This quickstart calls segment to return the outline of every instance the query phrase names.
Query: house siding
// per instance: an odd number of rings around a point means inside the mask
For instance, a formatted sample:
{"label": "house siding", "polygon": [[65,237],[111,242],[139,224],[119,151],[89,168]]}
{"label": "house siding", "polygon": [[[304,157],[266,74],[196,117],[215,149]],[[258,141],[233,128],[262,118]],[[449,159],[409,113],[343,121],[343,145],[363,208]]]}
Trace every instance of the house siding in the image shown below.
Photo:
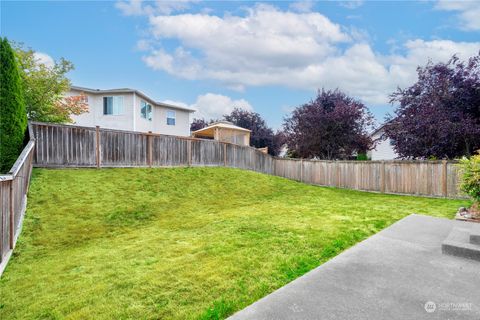
{"label": "house siding", "polygon": [[370,150],[368,154],[371,160],[392,160],[398,158],[398,154],[394,151],[393,147],[389,138],[385,138],[379,141],[383,133],[383,129],[373,135],[371,137],[373,141],[377,141],[374,149]]}
{"label": "house siding", "polygon": [[[175,126],[169,126],[166,122],[166,116],[168,108],[156,105],[146,101],[152,105],[152,121],[141,117],[141,102],[146,100],[134,93],[114,94],[102,94],[104,93],[95,94],[87,93],[88,100],[89,112],[77,116],[73,115],[72,118],[76,125],[93,127],[97,125],[104,128],[144,132],[151,131],[155,133],[182,136],[190,136],[190,111],[182,110],[172,108],[176,113],[176,122]],[[123,96],[124,102],[122,115],[103,115],[103,96]],[[79,95],[81,91],[71,90],[66,96]]]}

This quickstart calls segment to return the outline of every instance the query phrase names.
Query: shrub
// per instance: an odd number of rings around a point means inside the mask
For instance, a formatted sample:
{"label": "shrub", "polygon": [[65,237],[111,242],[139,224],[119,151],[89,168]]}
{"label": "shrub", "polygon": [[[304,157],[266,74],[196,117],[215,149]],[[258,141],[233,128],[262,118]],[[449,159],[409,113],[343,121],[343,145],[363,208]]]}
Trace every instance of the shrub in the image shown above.
{"label": "shrub", "polygon": [[460,165],[462,174],[461,183],[461,190],[473,198],[474,201],[478,203],[480,202],[480,151],[478,151],[476,155],[472,156],[469,158],[463,157],[460,161]]}
{"label": "shrub", "polygon": [[15,162],[23,146],[24,137],[27,125],[27,118],[21,80],[17,63],[14,53],[7,39],[6,38],[0,39],[0,133],[0,172],[7,172]]}
{"label": "shrub", "polygon": [[367,155],[368,154],[363,153],[359,153],[356,158],[356,160],[363,161],[369,160],[369,159]]}

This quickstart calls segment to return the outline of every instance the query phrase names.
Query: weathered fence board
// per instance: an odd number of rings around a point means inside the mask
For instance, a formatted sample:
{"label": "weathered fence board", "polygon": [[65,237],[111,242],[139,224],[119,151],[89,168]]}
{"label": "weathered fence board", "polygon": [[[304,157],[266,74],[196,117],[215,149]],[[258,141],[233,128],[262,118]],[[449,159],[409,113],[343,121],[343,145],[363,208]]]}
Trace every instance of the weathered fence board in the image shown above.
{"label": "weathered fence board", "polygon": [[35,153],[35,166],[58,167],[68,166],[79,167],[153,167],[176,166],[224,166],[250,170],[279,176],[311,184],[378,192],[456,198],[462,197],[458,187],[459,178],[458,169],[453,162],[437,161],[330,161],[274,158],[254,148],[209,140],[116,130],[40,123],[33,123],[32,127],[37,139],[37,147]]}
{"label": "weathered fence board", "polygon": [[337,161],[307,160],[275,159],[275,175],[307,183],[325,186],[398,194],[407,194],[439,197],[460,198],[464,197],[459,190],[459,171],[455,162],[439,161],[402,161],[398,160],[390,161]]}
{"label": "weathered fence board", "polygon": [[34,135],[36,138],[37,146],[35,149],[35,162],[36,166],[63,167],[93,167],[96,165],[95,152],[96,143],[95,128],[71,126],[67,126],[52,124],[34,123],[32,126]]}
{"label": "weathered fence board", "polygon": [[34,140],[30,129],[30,140],[7,175],[0,175],[0,268],[0,276],[5,268],[13,250],[20,231],[26,207],[27,199],[27,194],[30,180],[34,154],[35,141]]}
{"label": "weathered fence board", "polygon": [[148,165],[147,158],[147,135],[141,133],[125,132],[110,130],[101,130],[99,138],[100,158],[100,165],[110,167],[140,167]]}
{"label": "weathered fence board", "polygon": [[1,204],[0,208],[1,220],[0,231],[1,235],[0,250],[0,264],[3,260],[7,253],[11,250],[10,245],[10,187],[12,179],[0,181],[0,196]]}
{"label": "weathered fence board", "polygon": [[150,138],[152,141],[150,145],[152,156],[152,161],[151,165],[156,167],[171,166],[188,166],[190,162],[189,161],[189,141],[185,139],[177,139],[176,137],[170,136],[151,135]]}
{"label": "weathered fence board", "polygon": [[197,166],[224,166],[224,148],[222,143],[217,141],[203,140],[191,140],[191,149],[192,165]]}

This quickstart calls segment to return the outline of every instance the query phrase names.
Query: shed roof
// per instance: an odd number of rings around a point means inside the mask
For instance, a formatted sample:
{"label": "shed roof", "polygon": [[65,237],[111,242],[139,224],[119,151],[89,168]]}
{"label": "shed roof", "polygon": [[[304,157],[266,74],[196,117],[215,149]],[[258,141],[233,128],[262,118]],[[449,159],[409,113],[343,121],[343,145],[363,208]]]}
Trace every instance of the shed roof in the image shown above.
{"label": "shed roof", "polygon": [[192,132],[193,134],[206,135],[212,135],[215,128],[221,128],[239,131],[247,132],[251,132],[251,130],[237,126],[230,122],[226,121],[218,121],[206,127]]}

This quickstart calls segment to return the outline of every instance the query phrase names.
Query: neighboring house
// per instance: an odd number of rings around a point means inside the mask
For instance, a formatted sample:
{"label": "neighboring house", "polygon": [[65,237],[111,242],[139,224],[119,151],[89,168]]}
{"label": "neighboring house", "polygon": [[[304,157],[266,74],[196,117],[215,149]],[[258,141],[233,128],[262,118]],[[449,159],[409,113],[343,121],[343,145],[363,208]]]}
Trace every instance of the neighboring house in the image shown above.
{"label": "neighboring house", "polygon": [[214,123],[213,123],[206,127],[192,132],[192,136],[194,137],[206,139],[212,139],[223,142],[226,142],[239,145],[250,146],[250,138],[251,130],[250,130],[237,126],[230,122],[226,121],[219,121]]}
{"label": "neighboring house", "polygon": [[384,135],[384,124],[371,133],[370,136],[374,144],[374,148],[367,152],[367,156],[372,160],[389,160],[395,159],[399,156],[394,150],[390,139]]}
{"label": "neighboring house", "polygon": [[288,148],[287,144],[283,144],[285,145],[282,145],[279,152],[278,157],[282,158],[286,158],[288,155]]}
{"label": "neighboring house", "polygon": [[73,86],[66,96],[73,96],[85,94],[89,108],[89,112],[77,116],[73,115],[72,118],[77,125],[86,126],[99,126],[105,128],[134,131],[145,132],[151,131],[155,133],[180,136],[190,136],[190,114],[196,110],[183,107],[157,102],[147,96],[140,91],[126,88],[102,90]]}

